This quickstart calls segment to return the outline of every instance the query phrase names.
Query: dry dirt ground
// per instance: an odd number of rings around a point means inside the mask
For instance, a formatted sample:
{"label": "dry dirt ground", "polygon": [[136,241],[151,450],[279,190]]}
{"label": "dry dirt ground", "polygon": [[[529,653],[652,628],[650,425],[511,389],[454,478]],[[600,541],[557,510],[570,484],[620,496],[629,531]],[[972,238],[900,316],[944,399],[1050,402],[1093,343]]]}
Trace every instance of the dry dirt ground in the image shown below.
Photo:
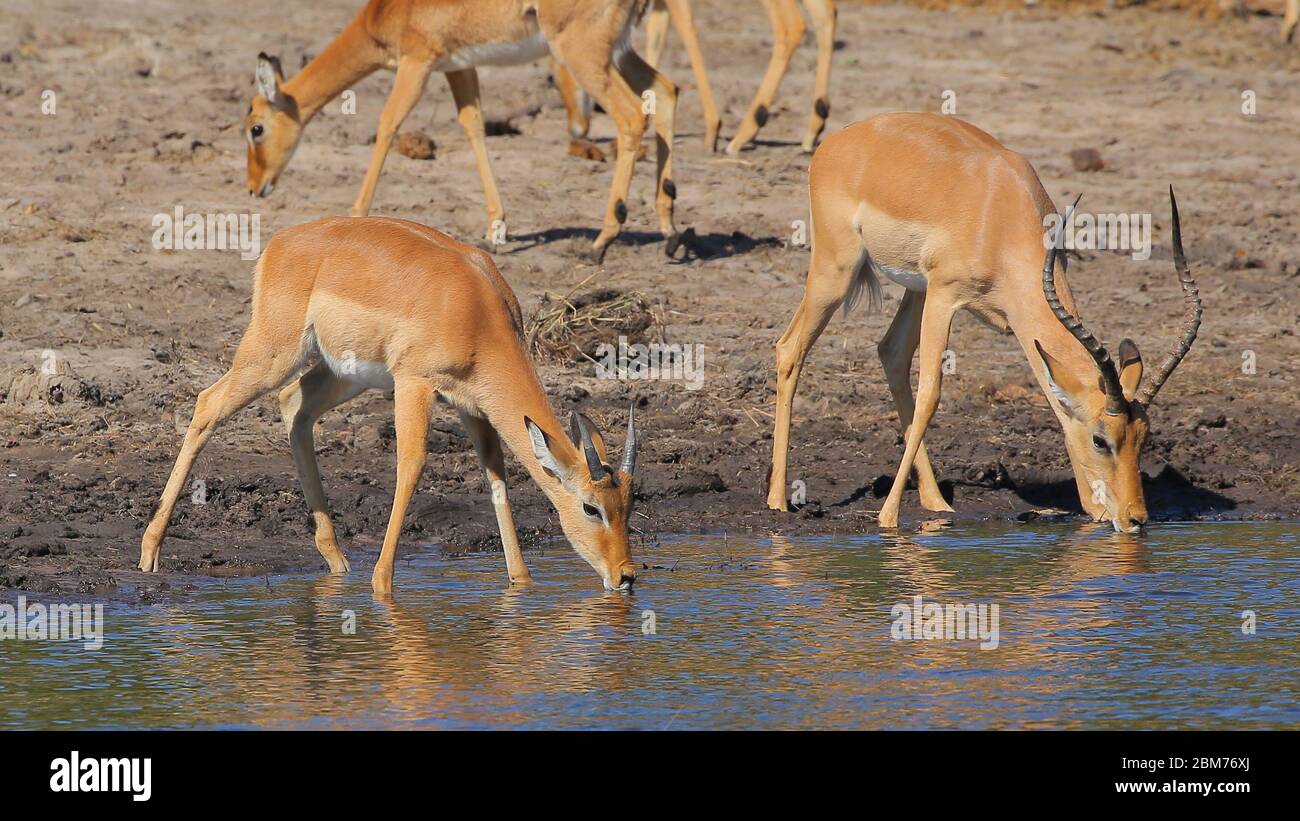
{"label": "dry dirt ground", "polygon": [[[190,575],[241,575],[320,566],[273,398],[264,398],[221,429],[196,465],[207,503],[181,502],[162,556],[168,575],[148,578],[134,570],[140,535],[168,474],[196,393],[223,373],[247,320],[252,264],[233,251],[156,251],[152,244],[155,214],[257,212],[264,244],[278,229],[347,210],[358,190],[391,74],[378,74],[357,85],[355,116],[333,105],[314,122],[271,199],[248,199],[240,122],[252,93],[255,54],[266,49],[294,71],[343,27],[359,0],[186,2],[0,1],[0,588],[145,596],[182,588]],[[1297,341],[1300,46],[1277,43],[1275,18],[1206,20],[1140,8],[1070,16],[1048,9],[995,13],[841,4],[830,129],[891,109],[938,111],[944,102],[1031,159],[1058,205],[1082,190],[1092,212],[1153,212],[1157,247],[1147,263],[1110,250],[1075,254],[1070,277],[1085,319],[1109,344],[1132,335],[1153,360],[1172,344],[1182,310],[1168,248],[1167,184],[1178,187],[1189,258],[1205,295],[1205,322],[1194,350],[1160,395],[1144,465],[1153,517],[1284,517],[1300,514]],[[513,238],[495,258],[529,314],[543,293],[566,294],[581,282],[644,293],[664,319],[666,341],[705,347],[703,386],[597,379],[592,364],[542,364],[541,374],[561,414],[576,406],[614,430],[635,398],[643,430],[637,526],[641,534],[731,530],[818,533],[869,531],[901,451],[901,435],[874,347],[899,301],[890,284],[883,312],[837,316],[809,359],[797,402],[791,476],[806,483],[808,505],[796,514],[769,513],[764,504],[774,386],[772,349],[799,300],[809,254],[790,243],[792,222],[806,218],[806,157],[798,150],[812,87],[812,39],[796,56],[759,146],[735,160],[704,152],[691,74],[674,35],[663,68],[683,86],[676,165],[680,226],[697,232],[689,261],[668,261],[655,230],[651,160],[638,163],[626,232],[598,271],[577,256],[599,227],[613,165],[567,155],[565,120],[544,65],[481,70],[488,118],[514,115],[514,132],[488,139]],[[1014,341],[963,315],[954,330],[955,365],[927,446],[961,517],[1010,518],[1049,506],[1077,509],[1061,434]],[[325,417],[316,440],[337,527],[356,568],[371,562],[388,514],[394,462],[391,404],[373,392]],[[481,189],[446,87],[437,76],[406,126],[435,139],[434,160],[390,156],[373,213],[415,219],[471,241],[485,228]],[[491,504],[469,443],[448,413],[431,426],[429,465],[406,521],[405,548],[498,549]],[[700,0],[697,16],[730,136],[764,67],[772,38],[760,4]],[[553,513],[516,464],[511,466],[516,519],[531,543],[559,532]],[[1100,150],[1105,169],[1076,172],[1068,155],[1080,147]],[[611,120],[597,116],[591,136],[610,153]],[[924,518],[912,492],[904,501],[904,526]]]}

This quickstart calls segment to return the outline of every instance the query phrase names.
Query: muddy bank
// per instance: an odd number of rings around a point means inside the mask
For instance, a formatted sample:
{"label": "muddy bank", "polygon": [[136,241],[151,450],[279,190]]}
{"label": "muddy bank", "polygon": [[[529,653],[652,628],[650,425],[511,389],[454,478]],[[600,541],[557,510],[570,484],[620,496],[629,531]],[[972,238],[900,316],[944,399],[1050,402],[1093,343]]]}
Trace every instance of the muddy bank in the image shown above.
{"label": "muddy bank", "polygon": [[[0,191],[0,588],[67,593],[161,596],[195,576],[249,575],[320,566],[273,398],[262,399],[226,425],[201,457],[162,554],[167,577],[134,572],[140,535],[169,471],[196,393],[222,373],[247,320],[251,265],[236,252],[154,251],[152,217],[174,210],[259,213],[264,243],[277,229],[348,209],[360,183],[391,74],[359,83],[355,117],[332,110],[313,123],[273,198],[248,200],[239,123],[251,92],[256,51],[276,51],[288,69],[321,49],[355,11],[355,0],[331,0],[293,18],[244,0],[178,14],[173,3],[147,0],[130,21],[95,3],[17,4],[0,19],[0,136],[7,156]],[[1205,296],[1205,323],[1195,349],[1159,396],[1144,464],[1153,518],[1293,518],[1300,514],[1296,291],[1300,290],[1297,201],[1300,48],[1276,45],[1274,18],[1206,22],[1140,8],[1092,15],[941,13],[903,5],[842,6],[833,83],[831,129],[891,108],[938,111],[943,101],[1032,160],[1057,203],[1084,190],[1093,211],[1153,212],[1156,242],[1149,262],[1107,251],[1075,254],[1070,278],[1086,320],[1109,344],[1131,335],[1152,361],[1173,343],[1181,308],[1168,249],[1165,185],[1178,187],[1188,254]],[[637,527],[643,537],[696,530],[798,533],[869,532],[901,451],[901,434],[875,350],[899,298],[887,290],[884,312],[837,317],[815,349],[800,384],[790,476],[806,486],[808,506],[786,516],[764,510],[774,383],[772,347],[799,301],[808,253],[790,244],[792,222],[806,218],[806,158],[798,149],[812,84],[812,43],[798,53],[757,148],[731,160],[700,147],[700,114],[682,49],[671,39],[664,70],[683,86],[676,168],[680,227],[696,230],[689,260],[669,262],[654,231],[651,160],[637,165],[627,230],[591,283],[645,294],[663,321],[662,339],[705,352],[698,391],[680,382],[601,380],[591,363],[541,365],[542,376],[560,412],[578,407],[614,431],[634,399],[644,429]],[[961,518],[1032,517],[1039,508],[1077,508],[1061,435],[1014,342],[963,315],[951,342],[957,358],[926,445]],[[612,166],[569,155],[564,117],[543,65],[481,71],[488,118],[515,117],[488,142],[513,235],[496,260],[531,315],[545,293],[566,295],[595,270],[577,256],[598,228]],[[388,516],[395,458],[390,404],[373,392],[326,416],[317,433],[318,454],[340,537],[361,569],[371,560]],[[405,127],[433,138],[433,160],[390,156],[373,213],[417,219],[469,240],[484,230],[483,197],[446,88],[436,79]],[[498,550],[491,504],[468,441],[448,414],[431,426],[429,465],[407,518],[403,544]],[[740,121],[772,40],[760,5],[701,3],[697,14],[724,116],[724,139]],[[516,465],[510,467],[517,523],[529,545],[559,533],[553,514]],[[1069,153],[1088,147],[1101,152],[1101,171],[1077,171]],[[597,117],[592,139],[612,155],[610,120]],[[910,494],[903,509],[905,527],[927,518]],[[56,92],[57,113],[40,114],[44,91]],[[1258,102],[1254,115],[1242,114],[1246,91]]]}

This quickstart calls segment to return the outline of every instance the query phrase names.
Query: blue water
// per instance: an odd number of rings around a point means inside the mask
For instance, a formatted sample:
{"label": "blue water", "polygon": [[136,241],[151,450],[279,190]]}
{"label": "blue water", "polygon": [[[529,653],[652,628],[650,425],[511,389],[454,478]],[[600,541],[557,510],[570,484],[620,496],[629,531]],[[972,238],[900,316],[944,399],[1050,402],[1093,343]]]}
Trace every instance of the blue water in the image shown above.
{"label": "blue water", "polygon": [[[506,587],[499,553],[446,558],[430,550],[398,563],[395,602],[377,602],[371,596],[368,572],[207,581],[177,601],[153,606],[106,602],[105,646],[88,651],[75,641],[0,641],[0,728],[262,727],[449,728],[1272,728],[1300,726],[1300,528],[1293,524],[1161,524],[1139,538],[1097,527],[1005,525],[938,529],[904,536],[788,538],[683,537],[634,546],[635,559],[647,565],[633,595],[603,592],[595,574],[562,543],[525,554],[537,583],[524,589]],[[997,643],[953,636],[897,638],[895,605],[912,605],[919,594],[927,604],[985,606],[986,629],[997,604]]]}

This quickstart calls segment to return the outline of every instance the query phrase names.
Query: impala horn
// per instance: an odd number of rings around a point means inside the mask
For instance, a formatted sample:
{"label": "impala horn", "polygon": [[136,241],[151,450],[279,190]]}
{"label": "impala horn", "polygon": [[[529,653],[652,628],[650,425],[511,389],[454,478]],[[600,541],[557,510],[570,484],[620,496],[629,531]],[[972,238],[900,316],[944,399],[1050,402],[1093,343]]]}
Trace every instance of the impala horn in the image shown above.
{"label": "impala horn", "polygon": [[635,403],[629,407],[629,414],[626,439],[623,454],[623,458],[619,470],[630,475],[634,474],[636,462],[637,438],[634,419]]}
{"label": "impala horn", "polygon": [[1163,384],[1189,351],[1198,333],[1202,317],[1202,303],[1196,282],[1192,276],[1184,254],[1181,238],[1180,220],[1176,200],[1172,186],[1170,186],[1174,262],[1182,289],[1185,309],[1181,338],[1171,352],[1159,366],[1146,387],[1140,392],[1136,400],[1144,407],[1148,407]]}
{"label": "impala horn", "polygon": [[1058,247],[1062,242],[1073,213],[1082,196],[1081,193],[1066,212],[1060,228],[1055,237],[1051,237],[1043,268],[1043,289],[1047,303],[1058,320],[1084,347],[1092,357],[1100,372],[1100,386],[1106,397],[1106,413],[1116,415],[1126,413],[1127,404],[1112,357],[1101,342],[1083,326],[1081,321],[1064,308],[1057,294],[1054,279],[1054,270]]}
{"label": "impala horn", "polygon": [[594,482],[600,481],[606,474],[606,469],[594,445],[591,432],[594,424],[582,414],[572,412],[570,418],[570,436],[576,446],[580,447],[584,455],[590,478]]}

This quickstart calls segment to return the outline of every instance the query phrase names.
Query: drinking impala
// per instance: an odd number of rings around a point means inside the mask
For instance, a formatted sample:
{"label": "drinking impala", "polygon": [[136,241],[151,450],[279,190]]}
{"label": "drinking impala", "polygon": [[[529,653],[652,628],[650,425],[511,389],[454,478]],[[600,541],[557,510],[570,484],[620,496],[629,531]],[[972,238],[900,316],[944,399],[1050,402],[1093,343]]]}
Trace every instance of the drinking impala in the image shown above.
{"label": "drinking impala", "polygon": [[595,569],[608,589],[629,589],[636,575],[627,540],[637,440],[631,411],[621,463],[611,468],[602,437],[590,419],[575,414],[565,438],[523,343],[521,311],[513,293],[486,253],[415,222],[383,218],[327,218],[279,232],[255,267],[251,320],[227,373],[197,397],[193,417],[159,505],[143,535],[139,568],[157,572],[164,533],[194,460],[219,424],[255,399],[287,382],[316,354],[320,361],[278,395],[300,481],[315,525],[315,544],[334,574],[350,568],[335,539],[314,453],[313,424],[322,414],[373,387],[394,392],[397,478],[393,507],[372,583],[376,593],[390,593],[398,538],[403,517],[424,464],[431,403],[436,399],[454,407],[474,446],[490,484],[509,577],[517,583],[528,580],[505,490],[503,439],[556,509],[561,527],[577,552]]}
{"label": "drinking impala", "polygon": [[[807,353],[840,305],[849,310],[865,291],[878,303],[881,273],[905,289],[898,312],[877,348],[907,441],[901,464],[878,518],[882,527],[896,528],[904,486],[915,467],[921,505],[931,511],[952,511],[941,494],[921,439],[938,405],[952,316],[963,307],[998,329],[1013,331],[1062,427],[1082,506],[1095,520],[1109,520],[1117,531],[1137,531],[1147,519],[1138,462],[1148,431],[1148,409],[1157,392],[1190,349],[1201,321],[1201,300],[1183,255],[1177,206],[1170,188],[1174,260],[1184,295],[1185,319],[1178,343],[1142,389],[1143,362],[1133,341],[1120,342],[1118,363],[1080,320],[1065,276],[1065,259],[1056,272],[1059,237],[1044,250],[1045,219],[1056,210],[1029,162],[971,124],[949,117],[914,112],[876,116],[831,135],[814,155],[810,170],[812,256],[802,301],[777,347],[777,408],[767,505],[785,511],[787,455],[794,393]],[[910,363],[919,346],[919,377],[915,401],[910,385]]]}

